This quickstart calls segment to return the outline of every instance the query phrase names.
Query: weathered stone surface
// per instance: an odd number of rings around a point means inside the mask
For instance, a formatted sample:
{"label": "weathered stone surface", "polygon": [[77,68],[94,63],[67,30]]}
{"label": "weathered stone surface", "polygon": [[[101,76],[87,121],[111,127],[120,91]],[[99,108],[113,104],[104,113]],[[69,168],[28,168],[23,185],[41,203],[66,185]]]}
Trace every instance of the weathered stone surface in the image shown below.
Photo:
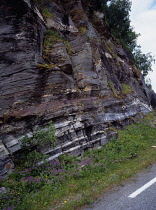
{"label": "weathered stone surface", "polygon": [[7,192],[7,189],[5,187],[1,187],[0,190],[0,195]]}
{"label": "weathered stone surface", "polygon": [[78,32],[78,30],[75,26],[74,23],[69,15],[70,14],[65,13],[64,8],[63,9],[62,5],[59,5],[54,2],[53,3],[49,3],[46,8],[47,8],[50,13],[51,11],[52,17],[47,17],[46,20],[46,24],[47,28],[54,28],[61,31],[76,32]]}
{"label": "weathered stone surface", "polygon": [[12,172],[13,168],[14,168],[14,164],[10,158],[6,156],[4,156],[0,158],[0,175],[4,175],[8,173],[8,172]]}
{"label": "weathered stone surface", "polygon": [[[38,125],[43,127],[52,120],[56,129],[57,142],[56,143],[56,148],[49,148],[44,152],[49,155],[49,161],[64,153],[80,155],[89,148],[101,147],[108,142],[111,137],[118,135],[108,127],[123,127],[131,122],[130,118],[136,118],[142,113],[146,113],[151,111],[151,103],[155,108],[155,97],[154,93],[149,93],[142,78],[141,74],[133,63],[130,56],[110,33],[107,27],[102,20],[102,14],[98,14],[97,19],[93,19],[87,4],[82,4],[81,0],[61,1],[55,1],[44,6],[52,13],[53,17],[43,17],[36,5],[34,6],[30,0],[16,0],[4,1],[0,0],[0,20],[1,24],[0,31],[0,138],[0,174],[4,174],[11,170],[14,166],[9,154],[13,155],[21,150],[21,140],[27,133],[30,138]],[[49,44],[48,49],[43,49],[43,44],[47,28],[56,33],[61,37]],[[124,85],[125,85],[131,90],[125,94]]]}

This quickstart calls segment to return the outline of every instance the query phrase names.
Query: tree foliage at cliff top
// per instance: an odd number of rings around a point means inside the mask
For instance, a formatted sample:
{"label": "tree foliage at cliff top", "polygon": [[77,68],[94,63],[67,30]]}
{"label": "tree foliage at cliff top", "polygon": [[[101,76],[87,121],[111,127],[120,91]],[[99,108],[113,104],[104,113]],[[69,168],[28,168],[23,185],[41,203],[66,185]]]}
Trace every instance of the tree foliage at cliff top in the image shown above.
{"label": "tree foliage at cliff top", "polygon": [[140,34],[136,34],[136,33],[131,25],[130,16],[129,14],[131,10],[131,5],[132,5],[131,1],[127,0],[86,0],[92,5],[93,9],[98,10],[102,12],[104,12],[106,21],[110,27],[111,31],[115,36],[122,44],[124,48],[128,49],[133,55],[135,62],[137,66],[143,74],[144,78],[149,73],[147,72],[152,71],[152,63],[154,60],[153,56],[149,53],[145,54],[141,52],[140,46],[137,45],[137,39]]}

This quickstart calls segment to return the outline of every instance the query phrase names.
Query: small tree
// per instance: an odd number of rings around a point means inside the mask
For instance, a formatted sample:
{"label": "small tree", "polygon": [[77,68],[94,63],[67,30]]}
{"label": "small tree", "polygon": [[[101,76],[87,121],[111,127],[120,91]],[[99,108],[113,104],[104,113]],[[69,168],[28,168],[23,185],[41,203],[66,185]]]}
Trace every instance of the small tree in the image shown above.
{"label": "small tree", "polygon": [[138,46],[134,49],[133,53],[137,67],[139,68],[142,73],[144,77],[147,76],[150,71],[154,71],[152,69],[152,63],[156,61],[155,60],[153,56],[152,57],[151,53],[149,53],[145,54],[141,52],[141,48],[142,47]]}
{"label": "small tree", "polygon": [[107,21],[110,27],[117,38],[122,40],[122,42],[126,42],[125,43],[130,49],[132,51],[136,45],[136,40],[139,35],[134,32],[132,27],[130,25],[130,21],[129,14],[131,10],[131,2],[128,0],[112,0],[106,10],[105,9],[106,17]]}

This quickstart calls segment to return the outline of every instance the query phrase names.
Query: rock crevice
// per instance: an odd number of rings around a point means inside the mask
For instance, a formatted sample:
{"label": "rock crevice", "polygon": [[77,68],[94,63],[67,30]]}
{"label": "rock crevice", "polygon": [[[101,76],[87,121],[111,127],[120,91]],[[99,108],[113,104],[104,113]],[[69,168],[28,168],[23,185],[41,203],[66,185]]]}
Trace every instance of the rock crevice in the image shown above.
{"label": "rock crevice", "polygon": [[12,0],[4,2],[0,0],[1,5],[0,10],[0,20],[1,24],[0,33],[0,133],[0,174],[5,174],[15,166],[10,157],[21,150],[21,140],[26,134],[31,135],[36,127],[44,127],[49,121],[53,121],[56,131],[57,140],[56,144],[56,148],[49,148],[44,152],[49,155],[49,161],[65,153],[81,155],[86,149],[100,147],[107,143],[112,136],[117,135],[115,131],[109,127],[123,127],[140,116],[151,111],[151,102],[155,107],[154,98],[154,93],[150,93],[145,84],[140,72],[136,67],[130,55],[111,34],[107,25],[105,24],[102,13],[97,13],[91,16],[89,5],[82,3],[81,0],[61,1],[55,0],[51,3],[44,5],[46,13],[36,5],[32,4],[31,0]]}

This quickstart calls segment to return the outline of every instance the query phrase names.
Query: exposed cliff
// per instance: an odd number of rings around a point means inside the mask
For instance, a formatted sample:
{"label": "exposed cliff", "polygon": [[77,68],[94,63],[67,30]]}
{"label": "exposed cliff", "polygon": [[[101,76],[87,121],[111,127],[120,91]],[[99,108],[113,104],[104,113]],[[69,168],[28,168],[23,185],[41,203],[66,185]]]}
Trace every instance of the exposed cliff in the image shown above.
{"label": "exposed cliff", "polygon": [[130,55],[110,33],[108,27],[103,21],[103,14],[98,12],[93,12],[92,7],[80,0],[60,1],[54,0],[46,5],[42,11],[37,9],[37,5],[33,4],[28,0],[15,0],[5,1],[0,0],[0,20],[1,24],[0,31],[0,119],[0,129],[0,174],[4,174],[14,166],[11,160],[11,155],[20,150],[21,146],[20,141],[26,133],[31,136],[34,130],[38,126],[43,126],[48,122],[52,120],[56,129],[57,140],[55,149],[50,148],[47,152],[51,160],[63,153],[80,154],[87,148],[99,147],[107,143],[110,137],[115,134],[109,127],[114,126],[119,127],[129,123],[133,119],[137,117],[142,113],[146,113],[151,110],[150,106],[148,90],[145,85],[140,72],[136,67]]}

